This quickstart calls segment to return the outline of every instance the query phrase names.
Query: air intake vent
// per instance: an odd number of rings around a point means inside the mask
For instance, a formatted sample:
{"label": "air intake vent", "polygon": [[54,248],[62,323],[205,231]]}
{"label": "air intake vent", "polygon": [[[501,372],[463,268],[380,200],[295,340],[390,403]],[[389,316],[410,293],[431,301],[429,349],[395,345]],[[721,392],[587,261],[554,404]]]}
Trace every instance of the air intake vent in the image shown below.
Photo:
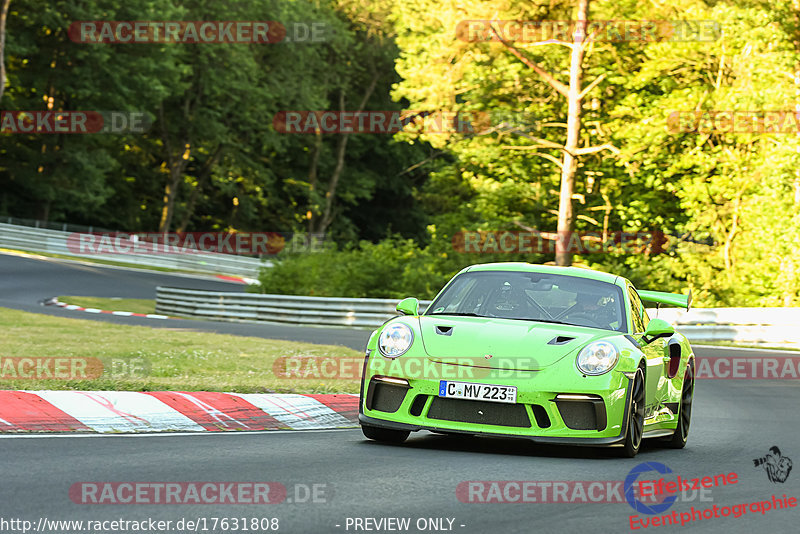
{"label": "air intake vent", "polygon": [[441,326],[437,325],[435,328],[436,333],[440,335],[450,336],[452,333],[453,327],[451,326]]}
{"label": "air intake vent", "polygon": [[413,416],[417,417],[421,415],[428,398],[428,395],[421,394],[416,396],[410,408],[409,413]]}
{"label": "air intake vent", "polygon": [[575,339],[574,337],[566,336],[556,336],[556,337],[549,341],[548,344],[551,345],[563,345]]}
{"label": "air intake vent", "polygon": [[368,389],[366,403],[368,409],[380,411],[388,413],[394,413],[399,409],[404,399],[409,388],[406,386],[397,385],[380,381],[379,379],[373,378],[370,382]]}
{"label": "air intake vent", "polygon": [[433,397],[427,416],[432,419],[468,423],[526,428],[532,427],[524,405],[520,404],[509,404],[447,398]]}

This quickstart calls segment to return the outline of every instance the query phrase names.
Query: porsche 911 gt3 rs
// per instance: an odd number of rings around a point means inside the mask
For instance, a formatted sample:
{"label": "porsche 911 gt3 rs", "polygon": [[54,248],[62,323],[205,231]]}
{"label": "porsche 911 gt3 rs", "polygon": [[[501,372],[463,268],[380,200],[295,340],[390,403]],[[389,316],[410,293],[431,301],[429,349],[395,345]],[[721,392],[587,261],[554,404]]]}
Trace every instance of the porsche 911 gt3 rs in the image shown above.
{"label": "porsche 911 gt3 rs", "polygon": [[664,320],[650,317],[643,302],[689,308],[692,296],[652,291],[638,291],[625,277],[576,267],[560,267],[519,263],[498,263],[469,266],[452,278],[423,313],[416,298],[403,299],[396,308],[404,315],[391,319],[373,333],[368,343],[362,376],[359,420],[365,437],[384,442],[403,442],[413,431],[428,430],[441,433],[517,437],[544,443],[616,447],[627,458],[637,455],[643,438],[658,438],[666,447],[683,448],[688,440],[695,375],[694,355],[687,339]]}

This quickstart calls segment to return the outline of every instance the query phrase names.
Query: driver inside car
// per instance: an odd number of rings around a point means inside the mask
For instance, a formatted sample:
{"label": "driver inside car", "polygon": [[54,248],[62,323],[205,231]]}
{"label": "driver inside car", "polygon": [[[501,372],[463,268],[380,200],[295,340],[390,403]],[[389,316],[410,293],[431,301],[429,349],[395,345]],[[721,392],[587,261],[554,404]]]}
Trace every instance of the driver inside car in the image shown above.
{"label": "driver inside car", "polygon": [[492,307],[492,315],[505,318],[528,318],[531,310],[530,306],[527,302],[527,297],[522,289],[513,286],[507,282],[500,288]]}
{"label": "driver inside car", "polygon": [[612,303],[602,302],[606,300],[604,296],[586,293],[578,293],[576,296],[576,303],[562,315],[563,320],[580,325],[593,326],[597,326],[605,328],[611,328],[613,323],[617,320],[614,311]]}

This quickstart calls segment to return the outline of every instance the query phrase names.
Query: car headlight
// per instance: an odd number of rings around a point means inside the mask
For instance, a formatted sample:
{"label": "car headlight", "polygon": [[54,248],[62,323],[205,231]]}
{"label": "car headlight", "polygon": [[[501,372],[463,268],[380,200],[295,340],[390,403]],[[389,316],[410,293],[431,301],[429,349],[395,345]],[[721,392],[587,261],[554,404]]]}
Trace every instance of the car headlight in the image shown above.
{"label": "car headlight", "polygon": [[400,356],[406,352],[410,347],[413,341],[413,332],[407,325],[398,322],[387,325],[382,331],[379,337],[378,343],[378,347],[382,355],[389,358],[395,358]]}
{"label": "car headlight", "polygon": [[607,341],[598,341],[585,346],[579,353],[576,360],[576,364],[579,370],[586,375],[601,375],[611,370],[617,362],[618,358],[618,352],[615,346]]}

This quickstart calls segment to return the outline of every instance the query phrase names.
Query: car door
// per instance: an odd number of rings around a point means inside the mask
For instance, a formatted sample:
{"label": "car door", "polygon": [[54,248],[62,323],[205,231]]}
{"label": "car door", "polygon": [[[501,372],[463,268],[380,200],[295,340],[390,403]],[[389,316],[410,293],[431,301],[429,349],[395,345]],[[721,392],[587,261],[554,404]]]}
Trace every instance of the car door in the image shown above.
{"label": "car door", "polygon": [[640,348],[645,355],[647,363],[646,384],[646,418],[651,416],[663,400],[666,381],[664,374],[664,358],[667,354],[667,346],[666,339],[662,338],[646,343],[642,338],[650,319],[638,294],[633,286],[629,284],[628,288],[630,305],[630,311],[635,332],[633,336],[640,342]]}

